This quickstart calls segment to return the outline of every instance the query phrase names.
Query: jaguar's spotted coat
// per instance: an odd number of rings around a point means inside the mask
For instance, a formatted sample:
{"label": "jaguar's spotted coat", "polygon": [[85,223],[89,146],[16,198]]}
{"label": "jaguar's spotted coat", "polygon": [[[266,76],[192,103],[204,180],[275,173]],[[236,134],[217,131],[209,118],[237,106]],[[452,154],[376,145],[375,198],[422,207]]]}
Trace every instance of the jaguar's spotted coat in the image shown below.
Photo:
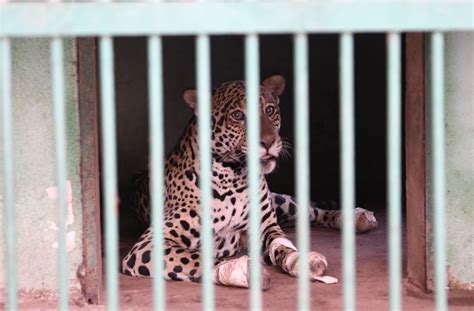
{"label": "jaguar's spotted coat", "polygon": [[[217,284],[248,287],[248,257],[231,258],[239,253],[242,247],[242,238],[248,227],[248,201],[246,156],[247,150],[245,124],[245,84],[241,80],[222,84],[212,95],[212,168],[214,253],[216,262],[213,278]],[[167,160],[165,166],[165,206],[164,213],[165,267],[164,276],[171,280],[199,281],[201,275],[200,260],[200,228],[199,147],[197,141],[197,133],[196,116],[189,123],[176,147]],[[261,132],[261,144],[260,153],[262,174],[260,178],[261,237],[264,260],[267,264],[276,265],[292,276],[296,275],[298,258],[296,249],[288,239],[279,224],[291,222],[295,219],[297,210],[292,196],[270,193],[264,174],[271,172],[282,149],[282,141],[279,135],[280,123],[279,98],[284,88],[285,82],[283,76],[271,76],[263,82],[260,88]],[[153,275],[151,254],[152,240],[151,228],[148,228],[121,262],[123,273],[133,276],[149,277]],[[137,180],[136,203],[140,217],[146,224],[149,220],[149,208],[148,173],[146,172]],[[311,220],[320,225],[339,228],[340,216],[339,211],[327,211],[311,206],[310,213]],[[325,257],[317,252],[310,252],[311,277],[319,276],[325,271],[327,264]],[[192,109],[196,108],[196,91],[189,90],[184,93],[184,99]],[[359,231],[366,231],[376,226],[375,218],[367,221],[367,217],[358,217],[368,225],[363,228],[358,224]],[[265,272],[263,287],[269,287],[269,277]],[[230,273],[235,269],[240,269],[241,273]]]}

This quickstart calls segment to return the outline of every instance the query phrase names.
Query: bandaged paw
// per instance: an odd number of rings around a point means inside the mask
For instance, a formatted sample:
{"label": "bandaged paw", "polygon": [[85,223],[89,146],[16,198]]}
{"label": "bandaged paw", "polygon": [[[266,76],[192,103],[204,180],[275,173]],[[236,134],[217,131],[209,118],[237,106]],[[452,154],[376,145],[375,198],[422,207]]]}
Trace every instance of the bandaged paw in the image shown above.
{"label": "bandaged paw", "polygon": [[376,228],[377,228],[378,224],[373,212],[359,207],[358,206],[355,210],[355,221],[356,233],[361,233],[370,231]]}
{"label": "bandaged paw", "polygon": [[[238,258],[232,259],[227,260],[215,266],[213,273],[213,281],[217,284],[228,286],[242,287],[247,288],[249,287],[250,271],[250,258],[245,255]],[[269,272],[262,266],[262,289],[265,290],[270,287],[270,280],[271,280]]]}
{"label": "bandaged paw", "polygon": [[[354,219],[355,229],[356,233],[362,233],[370,231],[378,227],[378,223],[373,212],[359,207],[356,207],[354,211]],[[336,228],[341,229],[342,227],[342,212],[340,216],[336,222]]]}
{"label": "bandaged paw", "polygon": [[315,277],[323,275],[323,274],[327,268],[328,265],[325,256],[317,252],[309,252],[309,256],[310,274],[310,278],[312,279]]}
{"label": "bandaged paw", "polygon": [[[321,276],[325,271],[327,267],[327,261],[324,255],[316,252],[309,252],[308,255],[310,277],[313,281],[317,277]],[[285,259],[284,264],[282,268],[286,271],[292,276],[297,277],[298,273],[298,263],[299,259],[298,252],[295,251],[287,255]]]}

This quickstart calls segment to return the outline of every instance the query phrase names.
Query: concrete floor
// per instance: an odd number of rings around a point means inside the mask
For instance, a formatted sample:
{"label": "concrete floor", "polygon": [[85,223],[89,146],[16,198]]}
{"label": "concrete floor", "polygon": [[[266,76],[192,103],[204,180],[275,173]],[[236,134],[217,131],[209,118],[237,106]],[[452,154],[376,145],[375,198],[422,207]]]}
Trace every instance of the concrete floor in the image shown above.
{"label": "concrete floor", "polygon": [[[357,235],[356,243],[357,247],[357,310],[388,310],[387,254],[387,241],[385,216],[378,214],[380,226],[376,231],[365,234]],[[311,283],[311,304],[314,309],[333,310],[341,310],[343,305],[342,297],[341,256],[341,249],[340,232],[319,228],[312,228],[312,248],[326,255],[329,263],[327,274],[338,278],[340,283],[332,285],[317,283]],[[265,310],[296,310],[297,283],[295,279],[271,267],[272,285],[270,289],[263,293],[263,305]],[[138,309],[143,310],[151,308],[152,304],[150,295],[152,283],[150,279],[137,279],[121,275],[121,305],[123,309]],[[183,282],[167,282],[167,310],[200,310],[200,284]],[[230,288],[216,286],[216,310],[248,310],[248,289]],[[434,310],[433,297],[424,294],[408,295],[404,288],[403,293],[403,310]],[[474,310],[474,296],[472,300],[450,298],[450,310]],[[293,229],[289,229],[289,235],[293,240],[295,236]]]}
{"label": "concrete floor", "polygon": [[[388,300],[386,228],[385,216],[376,214],[381,226],[373,232],[357,235],[356,243],[357,247],[357,310],[388,310]],[[329,263],[327,274],[338,278],[340,283],[331,285],[316,283],[311,283],[311,304],[313,309],[332,310],[343,310],[341,267],[341,253],[340,232],[319,228],[312,228],[312,249],[321,252],[326,255]],[[269,268],[272,278],[272,285],[270,289],[263,293],[263,305],[265,310],[296,310],[297,283],[295,279],[273,268]],[[121,310],[150,310],[152,306],[151,288],[152,284],[151,279],[139,279],[120,275],[120,300]],[[200,284],[184,282],[167,282],[167,310],[201,310]],[[216,310],[248,310],[248,290],[216,286]],[[421,293],[409,294],[404,287],[403,292],[403,310],[434,310],[433,296]],[[24,297],[20,298],[20,309],[25,310],[56,310],[56,303],[49,297]],[[474,310],[474,297],[455,297],[450,294],[450,310]],[[73,303],[71,310],[106,310],[106,306],[85,306],[79,307]],[[121,247],[123,253],[129,247],[133,240],[122,240]],[[288,229],[289,235],[293,240],[295,236],[293,229]]]}

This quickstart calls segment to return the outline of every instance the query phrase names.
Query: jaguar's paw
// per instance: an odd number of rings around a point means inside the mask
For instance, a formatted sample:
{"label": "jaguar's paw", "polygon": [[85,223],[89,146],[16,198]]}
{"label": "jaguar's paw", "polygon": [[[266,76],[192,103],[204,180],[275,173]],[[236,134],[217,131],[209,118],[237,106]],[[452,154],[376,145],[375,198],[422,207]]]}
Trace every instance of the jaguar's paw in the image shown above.
{"label": "jaguar's paw", "polygon": [[[214,269],[213,278],[215,283],[220,285],[229,286],[249,288],[250,280],[250,258],[245,255],[238,258],[232,258],[220,263]],[[265,290],[269,288],[271,283],[271,278],[268,270],[262,267],[262,290]]]}
{"label": "jaguar's paw", "polygon": [[373,230],[378,227],[378,223],[375,217],[373,212],[359,207],[358,206],[355,210],[355,223],[356,233],[362,233],[367,232]]}
{"label": "jaguar's paw", "polygon": [[[308,255],[310,277],[312,280],[316,277],[323,275],[327,267],[327,261],[324,255],[317,252],[309,252]],[[294,253],[289,254],[285,262],[285,266],[288,272],[292,276],[297,277],[298,275],[299,257],[297,252],[292,252]]]}

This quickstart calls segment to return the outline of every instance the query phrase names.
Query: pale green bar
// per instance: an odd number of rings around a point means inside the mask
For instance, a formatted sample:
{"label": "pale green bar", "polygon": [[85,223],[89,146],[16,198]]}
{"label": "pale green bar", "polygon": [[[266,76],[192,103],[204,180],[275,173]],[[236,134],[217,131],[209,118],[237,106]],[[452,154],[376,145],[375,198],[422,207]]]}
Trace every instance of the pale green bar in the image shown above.
{"label": "pale green bar", "polygon": [[440,32],[434,32],[431,36],[431,95],[432,99],[431,116],[431,121],[432,165],[431,169],[432,175],[432,189],[433,219],[435,262],[435,293],[436,309],[440,311],[447,310],[447,300],[446,287],[447,283],[446,272],[446,188],[445,151],[445,109],[444,94],[445,90],[444,83],[444,34]]}
{"label": "pale green bar", "polygon": [[7,291],[7,310],[12,311],[18,309],[17,296],[17,279],[16,256],[15,225],[15,168],[14,153],[13,130],[13,119],[11,89],[12,89],[11,80],[11,48],[10,39],[6,38],[0,38],[0,88],[1,118],[3,137],[3,147],[4,153],[3,157],[4,173],[3,189],[4,193],[3,198],[3,219],[5,242],[5,259],[4,257],[5,264]]}
{"label": "pale green bar", "polygon": [[57,283],[59,296],[58,306],[60,310],[68,310],[69,292],[69,278],[68,259],[66,249],[66,219],[67,215],[66,192],[67,168],[66,139],[65,93],[64,78],[64,57],[63,40],[57,37],[53,37],[50,44],[51,50],[52,94],[53,96],[55,149],[56,161],[56,180],[58,192],[58,267]]}
{"label": "pale green bar", "polygon": [[[80,36],[103,35],[152,35],[158,33],[162,35],[192,35],[197,33],[218,34],[270,33],[311,32],[367,32],[404,31],[426,31],[436,29],[448,31],[474,30],[473,5],[472,0],[456,0],[412,1],[402,0],[380,1],[367,0],[351,1],[308,1],[280,0],[278,1],[206,1],[164,1],[160,3],[135,2],[89,3],[65,3],[50,5],[38,3],[14,3],[3,5],[0,14],[1,21],[0,36],[46,36],[56,34]],[[41,23],[37,20],[41,15]]]}
{"label": "pale green bar", "polygon": [[[306,34],[302,33],[294,34],[294,48],[295,62],[294,66],[295,86],[295,104],[294,108],[295,118],[295,128],[296,140],[295,144],[296,150],[296,197],[298,206],[305,207],[309,206],[309,174],[310,170],[309,159],[309,95],[308,86],[309,82],[308,69],[308,39]],[[300,208],[297,214],[297,247],[299,252],[298,281],[298,310],[309,310],[311,303],[310,296],[308,255],[310,242],[309,217],[309,208]]]}
{"label": "pale green bar", "polygon": [[165,280],[162,274],[164,269],[163,252],[163,243],[164,243],[162,222],[163,224],[164,198],[164,131],[163,92],[162,39],[158,36],[152,36],[148,38],[148,59],[149,67],[148,71],[149,95],[149,111],[151,174],[150,184],[151,190],[151,220],[153,235],[153,246],[152,250],[153,266],[153,294],[154,310],[165,310],[166,304]]}
{"label": "pale green bar", "polygon": [[101,99],[102,111],[101,109],[102,131],[102,175],[104,206],[105,234],[105,250],[107,310],[118,310],[119,306],[118,293],[119,288],[118,271],[118,203],[117,180],[116,135],[115,112],[114,74],[113,63],[114,59],[113,52],[113,43],[111,37],[100,37],[99,42]]}
{"label": "pale green bar", "polygon": [[354,60],[353,37],[352,33],[344,33],[340,35],[340,98],[341,102],[340,109],[341,153],[341,188],[342,194],[341,198],[343,223],[342,228],[343,266],[343,278],[344,310],[355,310],[355,291],[356,293],[355,282],[355,236],[354,215],[355,197],[354,190],[355,186],[354,147],[354,73]]}
{"label": "pale green bar", "polygon": [[196,52],[197,64],[198,116],[198,136],[200,152],[200,174],[201,196],[201,243],[202,291],[202,307],[204,311],[214,310],[214,290],[212,274],[214,265],[213,242],[213,231],[211,198],[212,200],[211,183],[212,164],[211,155],[211,90],[210,59],[210,41],[209,36],[201,34],[197,36],[196,42],[197,46]]}
{"label": "pale green bar", "polygon": [[247,112],[246,116],[247,126],[248,158],[248,180],[249,202],[249,255],[251,259],[250,278],[250,310],[262,310],[261,291],[261,274],[262,270],[260,262],[261,251],[260,228],[260,223],[261,215],[259,200],[260,178],[260,161],[259,157],[260,137],[259,79],[259,39],[257,34],[248,34],[245,38],[245,70],[246,84]]}
{"label": "pale green bar", "polygon": [[388,87],[387,132],[388,136],[387,153],[388,181],[387,185],[388,201],[388,229],[389,237],[388,241],[389,247],[389,276],[390,286],[389,291],[390,295],[389,298],[390,310],[395,311],[402,309],[401,298],[401,202],[401,128],[401,45],[400,34],[394,32],[387,34],[387,42],[388,78],[387,76]]}

